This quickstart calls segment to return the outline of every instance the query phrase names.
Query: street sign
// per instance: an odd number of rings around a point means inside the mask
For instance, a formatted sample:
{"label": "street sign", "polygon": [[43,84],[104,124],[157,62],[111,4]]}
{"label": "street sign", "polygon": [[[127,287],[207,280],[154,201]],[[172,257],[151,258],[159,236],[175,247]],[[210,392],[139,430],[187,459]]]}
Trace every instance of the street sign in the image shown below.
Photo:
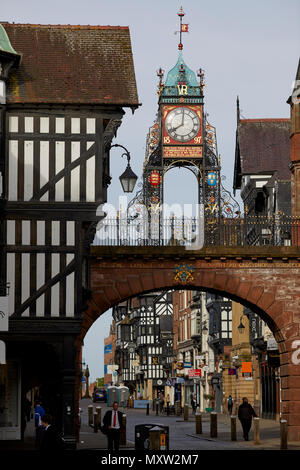
{"label": "street sign", "polygon": [[166,435],[162,433],[160,435],[160,450],[166,450]]}
{"label": "street sign", "polygon": [[201,369],[191,369],[188,371],[189,377],[201,377]]}
{"label": "street sign", "polygon": [[104,346],[104,354],[112,353],[112,345],[111,343],[109,344]]}
{"label": "street sign", "polygon": [[191,368],[192,367],[192,363],[190,362],[184,362],[184,368]]}

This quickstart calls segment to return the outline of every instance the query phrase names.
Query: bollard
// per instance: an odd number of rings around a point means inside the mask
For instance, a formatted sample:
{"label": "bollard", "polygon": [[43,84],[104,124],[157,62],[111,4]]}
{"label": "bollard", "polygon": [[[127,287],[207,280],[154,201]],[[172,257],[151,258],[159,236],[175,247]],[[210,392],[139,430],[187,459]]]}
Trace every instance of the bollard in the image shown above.
{"label": "bollard", "polygon": [[181,404],[180,402],[176,402],[176,416],[181,416],[182,413]]}
{"label": "bollard", "polygon": [[99,414],[96,412],[94,412],[94,422],[93,420],[94,433],[97,433],[98,432],[99,424]]}
{"label": "bollard", "polygon": [[167,402],[167,415],[168,417],[170,413],[169,402]]}
{"label": "bollard", "polygon": [[127,441],[126,438],[126,418],[127,420],[126,414],[123,414],[122,417],[122,430],[120,434],[120,445],[124,445],[125,446]]}
{"label": "bollard", "polygon": [[160,414],[159,413],[159,405],[157,401],[156,403],[156,415]]}
{"label": "bollard", "polygon": [[217,413],[215,412],[211,412],[210,417],[210,436],[216,438],[217,436]]}
{"label": "bollard", "polygon": [[101,423],[101,407],[99,406],[100,407],[96,407],[96,411],[98,414],[98,421],[99,427],[100,429]]}
{"label": "bollard", "polygon": [[88,408],[88,425],[91,426],[92,426],[93,422],[93,405],[89,405]]}
{"label": "bollard", "polygon": [[281,420],[280,425],[280,450],[284,450],[288,449],[287,434],[287,421],[285,420]]}
{"label": "bollard", "polygon": [[197,412],[196,413],[195,417],[196,419],[196,434],[202,434],[202,418],[201,413]]}
{"label": "bollard", "polygon": [[184,421],[188,421],[189,417],[189,409],[188,405],[184,405]]}
{"label": "bollard", "polygon": [[231,418],[231,441],[237,441],[236,424],[236,417],[235,415],[231,415],[230,420]]}
{"label": "bollard", "polygon": [[147,403],[146,414],[147,415],[149,415],[149,403]]}
{"label": "bollard", "polygon": [[254,417],[254,443],[255,445],[259,445],[260,444],[260,440],[259,425],[259,419],[258,417]]}

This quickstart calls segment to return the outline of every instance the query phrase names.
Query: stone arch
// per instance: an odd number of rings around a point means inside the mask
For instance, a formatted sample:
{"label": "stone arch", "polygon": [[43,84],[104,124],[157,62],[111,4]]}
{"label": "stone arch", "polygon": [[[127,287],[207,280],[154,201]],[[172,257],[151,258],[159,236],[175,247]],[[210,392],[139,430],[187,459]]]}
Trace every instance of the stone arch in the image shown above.
{"label": "stone arch", "polygon": [[[300,271],[298,266],[289,266],[283,263],[277,263],[276,266],[266,263],[259,263],[256,259],[250,263],[244,262],[240,259],[229,262],[225,259],[213,259],[209,257],[199,259],[191,257],[185,259],[172,257],[146,258],[132,257],[132,248],[126,256],[103,257],[94,258],[91,263],[91,286],[93,297],[88,309],[84,314],[82,325],[82,332],[78,339],[80,343],[89,328],[98,317],[107,310],[122,301],[140,294],[156,290],[184,288],[188,289],[209,291],[229,298],[249,307],[261,317],[269,326],[279,346],[280,359],[281,393],[281,417],[288,420],[289,440],[300,441],[300,353],[299,364],[295,361],[295,343],[300,340]],[[173,267],[179,265],[191,270],[189,279],[186,283],[175,276]]]}

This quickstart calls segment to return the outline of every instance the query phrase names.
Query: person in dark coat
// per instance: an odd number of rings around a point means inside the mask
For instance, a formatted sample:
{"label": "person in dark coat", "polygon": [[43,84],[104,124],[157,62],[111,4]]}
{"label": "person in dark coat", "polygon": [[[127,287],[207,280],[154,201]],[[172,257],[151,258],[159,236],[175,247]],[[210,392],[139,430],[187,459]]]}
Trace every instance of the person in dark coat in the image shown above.
{"label": "person in dark coat", "polygon": [[244,441],[248,441],[249,439],[249,432],[251,428],[252,421],[252,417],[257,417],[257,416],[253,408],[248,402],[248,398],[244,397],[243,399],[243,403],[239,406],[238,413],[238,417],[241,423],[243,430]]}
{"label": "person in dark coat", "polygon": [[233,404],[233,400],[231,395],[230,394],[227,400],[228,411],[229,415],[232,415]]}
{"label": "person in dark coat", "polygon": [[63,450],[63,442],[56,429],[52,423],[52,417],[48,414],[46,414],[41,418],[43,431],[42,431],[39,449],[41,451],[48,452],[53,451],[57,452]]}
{"label": "person in dark coat", "polygon": [[113,450],[118,451],[119,450],[120,436],[121,432],[123,429],[122,416],[122,412],[118,411],[118,402],[113,402],[113,409],[106,412],[105,417],[104,415],[103,422],[104,432],[107,436],[108,442],[108,450],[111,451]]}

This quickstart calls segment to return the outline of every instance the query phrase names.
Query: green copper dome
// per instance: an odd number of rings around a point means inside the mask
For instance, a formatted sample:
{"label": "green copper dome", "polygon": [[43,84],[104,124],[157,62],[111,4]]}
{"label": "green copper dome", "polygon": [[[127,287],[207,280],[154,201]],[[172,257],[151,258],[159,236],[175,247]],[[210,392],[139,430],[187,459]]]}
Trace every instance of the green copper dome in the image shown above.
{"label": "green copper dome", "polygon": [[200,85],[197,79],[195,72],[188,67],[184,61],[182,56],[182,52],[180,51],[176,65],[168,72],[167,76],[162,93],[162,97],[175,96],[179,96],[179,92],[178,87],[183,85],[187,86],[188,91],[187,96],[200,96],[201,92]]}
{"label": "green copper dome", "polygon": [[[182,56],[182,52],[179,52],[178,60],[176,64],[168,73],[166,81],[165,86],[177,86],[179,81],[185,81],[188,86],[198,87],[200,85],[197,81],[196,75],[185,63]],[[180,71],[184,69],[184,72]]]}
{"label": "green copper dome", "polygon": [[18,55],[16,51],[13,48],[11,44],[7,34],[2,24],[0,24],[0,51],[6,52],[11,54]]}

